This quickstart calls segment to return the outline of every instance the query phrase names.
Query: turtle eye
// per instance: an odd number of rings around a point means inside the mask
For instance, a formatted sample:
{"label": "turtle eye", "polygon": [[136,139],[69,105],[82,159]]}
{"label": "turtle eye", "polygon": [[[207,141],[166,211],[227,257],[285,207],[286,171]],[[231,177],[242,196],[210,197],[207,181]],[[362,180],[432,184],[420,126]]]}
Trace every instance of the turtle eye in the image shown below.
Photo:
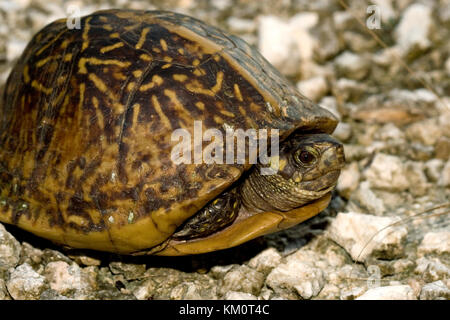
{"label": "turtle eye", "polygon": [[295,157],[293,158],[297,161],[296,162],[302,165],[310,166],[314,164],[316,162],[318,155],[317,151],[314,148],[310,147],[304,147],[306,148],[302,148],[295,153]]}

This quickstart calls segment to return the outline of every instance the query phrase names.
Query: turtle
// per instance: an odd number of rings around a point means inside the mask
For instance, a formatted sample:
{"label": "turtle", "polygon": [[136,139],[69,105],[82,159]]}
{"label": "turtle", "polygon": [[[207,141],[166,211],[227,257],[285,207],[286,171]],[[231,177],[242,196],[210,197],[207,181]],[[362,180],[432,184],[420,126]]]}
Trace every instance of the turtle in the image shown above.
{"label": "turtle", "polygon": [[[327,207],[345,159],[342,144],[331,136],[338,123],[336,116],[304,96],[253,47],[240,38],[192,17],[168,11],[111,9],[94,12],[79,18],[78,23],[65,19],[56,20],[35,34],[14,66],[7,80],[0,106],[0,222],[11,224],[65,247],[88,249],[134,255],[150,254],[171,256],[197,254],[230,248],[260,236],[288,228],[314,216]],[[174,133],[178,130],[194,135],[196,122],[204,134],[209,130],[221,134],[257,131],[262,155],[255,161],[248,155],[240,162],[235,155],[228,161],[195,161],[176,163],[173,158]],[[190,153],[203,152],[212,145],[204,136]],[[244,135],[244,148],[250,147],[250,139]],[[237,153],[243,147],[229,143]],[[270,174],[263,174],[263,169],[272,170]],[[278,140],[278,149],[271,150]]]}

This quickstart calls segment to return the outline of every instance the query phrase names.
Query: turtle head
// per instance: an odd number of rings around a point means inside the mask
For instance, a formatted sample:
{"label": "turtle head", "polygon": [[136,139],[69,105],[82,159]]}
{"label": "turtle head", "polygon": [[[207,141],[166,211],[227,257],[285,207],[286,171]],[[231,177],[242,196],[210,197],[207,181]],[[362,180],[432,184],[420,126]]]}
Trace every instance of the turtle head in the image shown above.
{"label": "turtle head", "polygon": [[317,192],[328,189],[336,184],[340,171],[344,164],[345,158],[342,144],[327,134],[300,134],[294,136],[282,147],[281,154],[282,158],[286,164],[283,168],[280,167],[279,173],[284,179],[295,183],[295,188],[299,188],[306,191]]}
{"label": "turtle head", "polygon": [[[343,147],[340,143],[327,134],[294,134],[281,144],[277,158],[278,170],[270,175],[262,175],[262,164],[255,165],[249,174],[245,176],[241,185],[229,192],[222,194],[220,198],[214,200],[189,221],[171,238],[153,253],[160,255],[181,255],[208,252],[233,247],[262,235],[267,234],[291,227],[316,215],[327,207],[331,198],[331,191],[334,187],[345,161]],[[228,225],[224,229],[218,222],[230,217]],[[207,228],[212,232],[204,233]],[[239,202],[243,205],[236,206]]]}
{"label": "turtle head", "polygon": [[278,158],[278,171],[268,175],[262,175],[259,170],[254,170],[242,186],[242,199],[245,206],[251,211],[288,211],[299,207],[324,196],[334,188],[345,161],[344,153],[342,144],[327,134],[318,133],[302,134],[294,134],[280,146]]}

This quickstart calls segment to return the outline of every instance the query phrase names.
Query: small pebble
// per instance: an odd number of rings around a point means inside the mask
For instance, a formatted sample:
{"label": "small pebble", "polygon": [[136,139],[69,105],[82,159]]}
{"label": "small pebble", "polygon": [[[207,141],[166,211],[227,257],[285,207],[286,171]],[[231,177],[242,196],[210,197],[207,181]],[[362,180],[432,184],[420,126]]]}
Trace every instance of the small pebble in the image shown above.
{"label": "small pebble", "polygon": [[45,277],[34,271],[32,267],[26,263],[15,268],[10,270],[9,278],[6,283],[6,286],[11,297],[16,300],[35,300],[39,299],[40,295],[47,287],[46,281]]}
{"label": "small pebble", "polygon": [[407,234],[406,228],[402,226],[398,226],[388,227],[400,220],[398,218],[388,217],[380,217],[364,214],[352,212],[346,213],[339,213],[333,221],[327,231],[328,237],[344,248],[351,256],[354,261],[363,262],[370,256],[385,259],[391,259],[402,254],[404,249],[403,242]]}
{"label": "small pebble", "polygon": [[386,286],[370,289],[356,299],[357,300],[416,300],[413,289],[408,285],[398,285],[394,286]]}

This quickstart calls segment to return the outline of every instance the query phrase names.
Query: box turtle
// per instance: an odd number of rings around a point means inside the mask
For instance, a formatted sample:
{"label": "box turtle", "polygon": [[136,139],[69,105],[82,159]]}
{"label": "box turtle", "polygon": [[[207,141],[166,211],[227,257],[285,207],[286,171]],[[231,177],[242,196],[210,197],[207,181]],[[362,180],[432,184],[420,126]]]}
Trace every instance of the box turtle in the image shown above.
{"label": "box turtle", "polygon": [[[164,11],[104,10],[80,18],[79,25],[71,26],[65,18],[51,23],[34,36],[15,65],[7,81],[0,105],[0,221],[14,225],[59,244],[74,248],[85,248],[127,254],[183,255],[207,252],[232,247],[259,236],[291,227],[326,209],[344,161],[343,146],[330,136],[338,123],[335,117],[303,96],[253,48],[241,39],[188,16]],[[182,129],[195,136],[194,120],[199,122],[204,133],[210,128],[223,133],[233,130],[267,129],[267,144],[276,133],[280,142],[278,155],[267,154],[268,162],[237,161],[235,156],[231,163],[200,161],[175,163],[171,155],[174,147],[173,132]],[[261,168],[274,166],[278,169],[271,174],[261,174]],[[202,139],[198,151],[203,152],[209,145]]]}

